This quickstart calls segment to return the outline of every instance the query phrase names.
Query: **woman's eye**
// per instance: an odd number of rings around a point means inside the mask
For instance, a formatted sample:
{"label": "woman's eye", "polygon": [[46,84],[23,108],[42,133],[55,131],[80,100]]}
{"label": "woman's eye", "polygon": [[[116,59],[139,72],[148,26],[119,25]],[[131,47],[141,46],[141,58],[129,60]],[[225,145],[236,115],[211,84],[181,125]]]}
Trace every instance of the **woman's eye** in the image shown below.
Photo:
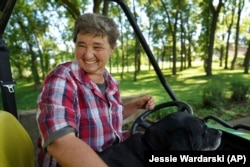
{"label": "woman's eye", "polygon": [[94,49],[99,51],[100,49],[101,51],[102,47],[94,47]]}
{"label": "woman's eye", "polygon": [[79,45],[79,47],[83,48],[87,48],[86,47],[85,45]]}

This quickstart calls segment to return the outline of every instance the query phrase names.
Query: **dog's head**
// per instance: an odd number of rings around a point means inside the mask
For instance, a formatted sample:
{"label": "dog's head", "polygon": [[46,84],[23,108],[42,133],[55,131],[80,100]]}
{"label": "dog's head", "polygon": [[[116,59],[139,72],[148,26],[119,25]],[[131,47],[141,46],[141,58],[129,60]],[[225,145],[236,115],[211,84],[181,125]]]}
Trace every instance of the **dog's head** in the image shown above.
{"label": "dog's head", "polygon": [[170,114],[166,117],[154,124],[145,131],[144,138],[147,143],[155,150],[184,150],[205,151],[210,151],[214,150],[218,148],[220,144],[222,132],[218,130],[207,127],[204,121],[186,112],[176,112]]}

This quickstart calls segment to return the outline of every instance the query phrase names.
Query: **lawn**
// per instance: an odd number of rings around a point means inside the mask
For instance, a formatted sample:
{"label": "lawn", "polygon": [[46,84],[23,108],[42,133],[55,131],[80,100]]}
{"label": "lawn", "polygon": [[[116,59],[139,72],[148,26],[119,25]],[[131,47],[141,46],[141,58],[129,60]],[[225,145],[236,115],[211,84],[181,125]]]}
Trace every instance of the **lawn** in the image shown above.
{"label": "lawn", "polygon": [[[220,87],[227,98],[229,99],[232,93],[231,90],[231,83],[236,81],[240,81],[250,86],[249,82],[250,78],[250,74],[243,74],[243,69],[240,68],[236,70],[224,70],[220,67],[214,67],[212,77],[206,77],[202,67],[195,67],[179,72],[177,76],[172,76],[170,70],[164,70],[162,71],[165,77],[166,81],[179,100],[187,103],[192,106],[195,115],[203,117],[210,114],[217,115],[225,120],[230,120],[236,118],[245,116],[250,114],[250,101],[242,103],[230,103],[225,106],[221,109],[207,109],[201,108],[203,90],[209,85],[216,85]],[[172,100],[169,95],[164,89],[159,80],[156,76],[155,72],[153,71],[143,71],[139,74],[136,82],[131,82],[133,79],[133,73],[126,73],[123,80],[120,81],[121,95],[124,96],[128,96],[136,94],[150,94],[154,96],[157,104],[168,101]],[[119,75],[115,75],[116,78],[119,79]],[[250,92],[248,92],[248,97],[250,97]]]}
{"label": "lawn", "polygon": [[[178,71],[178,74],[175,76],[171,75],[171,72],[168,68],[162,71],[165,77],[166,81],[179,100],[183,101],[191,105],[193,109],[195,114],[199,116],[203,116],[211,114],[214,114],[219,116],[226,120],[229,120],[234,118],[243,116],[250,115],[250,104],[249,102],[242,104],[241,103],[225,106],[225,108],[221,110],[215,109],[202,109],[200,108],[202,101],[202,93],[204,88],[209,84],[219,85],[229,99],[231,93],[230,90],[230,83],[236,81],[240,81],[249,84],[250,74],[243,74],[243,69],[239,68],[235,70],[224,70],[220,67],[214,67],[212,77],[206,77],[204,71],[202,67],[197,66],[183,71]],[[172,100],[161,84],[154,71],[155,70],[143,70],[138,74],[136,82],[133,82],[133,72],[125,72],[124,76],[122,80],[120,80],[120,74],[117,73],[113,73],[113,76],[120,82],[121,96],[124,97],[141,94],[149,94],[155,97],[156,104]],[[19,112],[24,112],[24,110],[28,110],[36,108],[36,99],[38,94],[38,90],[34,90],[32,83],[30,79],[16,79],[17,84],[15,88],[15,94],[16,98],[17,108]],[[2,109],[2,100],[0,97],[0,109]]]}

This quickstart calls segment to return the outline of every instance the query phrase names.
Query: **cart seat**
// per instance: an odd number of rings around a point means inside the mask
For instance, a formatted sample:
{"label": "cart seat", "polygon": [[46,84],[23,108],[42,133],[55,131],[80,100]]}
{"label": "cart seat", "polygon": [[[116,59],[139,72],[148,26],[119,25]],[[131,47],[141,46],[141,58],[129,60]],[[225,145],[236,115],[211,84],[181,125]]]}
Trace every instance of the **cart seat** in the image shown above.
{"label": "cart seat", "polygon": [[11,113],[4,111],[0,111],[0,166],[3,167],[34,167],[34,149],[32,141],[29,135],[21,124]]}

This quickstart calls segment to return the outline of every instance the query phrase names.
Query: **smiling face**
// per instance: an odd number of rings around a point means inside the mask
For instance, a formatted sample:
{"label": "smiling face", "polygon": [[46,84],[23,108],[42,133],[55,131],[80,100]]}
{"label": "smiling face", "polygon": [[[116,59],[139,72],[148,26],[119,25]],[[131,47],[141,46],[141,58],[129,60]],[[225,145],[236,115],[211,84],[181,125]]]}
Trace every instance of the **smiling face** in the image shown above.
{"label": "smiling face", "polygon": [[108,41],[108,40],[107,36],[106,36],[87,34],[78,33],[75,44],[75,51],[76,59],[79,65],[92,80],[97,83],[102,83],[103,81],[103,75],[106,64],[110,56],[113,52],[114,48],[111,47]]}

